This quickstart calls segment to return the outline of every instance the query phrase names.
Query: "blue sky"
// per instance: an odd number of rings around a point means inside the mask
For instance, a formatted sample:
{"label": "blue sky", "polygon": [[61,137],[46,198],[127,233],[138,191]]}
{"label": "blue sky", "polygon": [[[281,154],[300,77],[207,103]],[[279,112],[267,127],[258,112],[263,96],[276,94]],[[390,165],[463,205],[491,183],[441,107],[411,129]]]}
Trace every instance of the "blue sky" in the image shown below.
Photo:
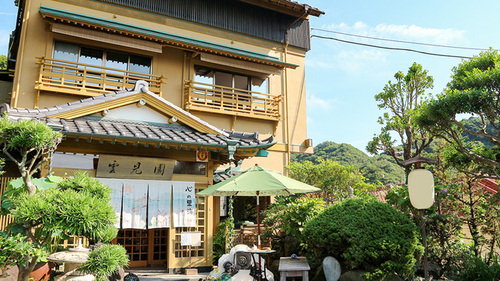
{"label": "blue sky", "polygon": [[[434,87],[430,92],[438,95],[450,80],[451,69],[460,63],[461,59],[425,55],[412,52],[395,51],[361,46],[316,38],[312,38],[312,49],[306,56],[306,82],[308,109],[308,133],[316,145],[324,141],[333,141],[339,143],[349,143],[362,150],[375,134],[381,131],[376,119],[384,113],[378,109],[374,96],[383,90],[384,85],[400,70],[406,73],[409,67],[415,62],[420,63],[434,78]],[[500,9],[500,0],[471,1],[457,0],[431,1],[427,0],[415,1],[344,1],[308,0],[308,4],[323,10],[326,14],[317,18],[311,18],[311,26],[314,28],[373,37],[440,45],[448,45],[472,48],[500,48],[500,37],[496,31],[500,26],[500,18],[497,13]],[[409,48],[427,52],[471,57],[480,53],[476,50],[465,50],[396,43],[344,36],[313,30],[313,34],[369,44],[391,47]]]}
{"label": "blue sky", "polygon": [[[404,72],[415,62],[420,63],[434,78],[434,89],[429,92],[439,94],[449,81],[452,68],[460,63],[461,59],[426,55],[413,52],[396,51],[363,46],[316,38],[312,38],[312,50],[308,52],[306,60],[306,83],[308,110],[308,137],[313,139],[315,145],[325,141],[333,141],[339,143],[349,143],[362,150],[375,134],[380,130],[377,119],[383,112],[378,109],[374,96],[378,94],[399,69]],[[427,52],[471,57],[480,51],[398,43],[341,35],[318,30],[319,29],[386,39],[472,48],[489,48],[500,49],[500,37],[497,32],[500,25],[500,0],[490,0],[468,1],[464,0],[445,0],[441,1],[429,0],[412,1],[366,0],[360,1],[298,0],[325,11],[325,15],[318,17],[311,17],[312,34],[368,44],[394,48],[407,48]],[[16,10],[13,0],[0,0],[2,7],[0,14],[0,54],[6,54],[9,35],[13,29],[16,17]]]}

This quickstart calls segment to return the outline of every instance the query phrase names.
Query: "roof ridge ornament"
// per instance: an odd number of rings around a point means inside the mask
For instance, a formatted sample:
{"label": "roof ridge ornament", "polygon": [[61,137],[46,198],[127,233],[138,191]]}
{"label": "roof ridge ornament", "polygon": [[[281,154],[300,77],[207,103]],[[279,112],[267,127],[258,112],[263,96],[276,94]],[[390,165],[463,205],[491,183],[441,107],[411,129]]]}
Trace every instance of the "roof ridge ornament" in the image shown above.
{"label": "roof ridge ornament", "polygon": [[135,85],[134,88],[133,92],[140,93],[145,92],[143,93],[148,93],[149,91],[149,86],[147,82],[143,80],[138,80]]}

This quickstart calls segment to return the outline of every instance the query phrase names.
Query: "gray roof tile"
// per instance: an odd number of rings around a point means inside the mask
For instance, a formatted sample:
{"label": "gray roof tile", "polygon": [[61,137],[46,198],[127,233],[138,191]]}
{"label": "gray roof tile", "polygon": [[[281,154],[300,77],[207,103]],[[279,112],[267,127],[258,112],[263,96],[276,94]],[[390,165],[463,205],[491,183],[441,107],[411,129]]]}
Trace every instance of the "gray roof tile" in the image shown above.
{"label": "gray roof tile", "polygon": [[[63,134],[77,136],[85,136],[130,139],[130,141],[145,140],[152,141],[206,145],[207,146],[227,146],[227,139],[232,139],[239,140],[238,146],[246,147],[244,146],[270,147],[273,143],[273,137],[260,141],[258,133],[251,134],[238,132],[233,132],[219,129],[150,92],[147,88],[147,84],[143,81],[138,81],[134,90],[126,90],[83,99],[78,101],[60,105],[38,109],[31,109],[9,108],[7,104],[0,105],[0,113],[8,112],[10,119],[35,119],[43,121],[47,123],[61,126]],[[113,119],[94,116],[87,116],[74,119],[68,119],[52,118],[48,117],[56,114],[73,110],[125,97],[136,94],[141,92],[148,94],[178,111],[179,113],[193,120],[211,128],[215,131],[221,133],[218,135],[203,133],[197,131],[188,126],[175,124],[166,124],[124,120]]]}

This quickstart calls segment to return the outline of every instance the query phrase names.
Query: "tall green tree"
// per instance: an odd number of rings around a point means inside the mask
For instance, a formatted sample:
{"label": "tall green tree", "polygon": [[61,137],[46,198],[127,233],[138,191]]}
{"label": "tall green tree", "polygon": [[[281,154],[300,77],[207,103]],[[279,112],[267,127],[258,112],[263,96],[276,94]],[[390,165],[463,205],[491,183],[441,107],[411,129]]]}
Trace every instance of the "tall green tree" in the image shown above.
{"label": "tall green tree", "polygon": [[481,254],[486,254],[488,263],[493,257],[498,248],[497,242],[500,237],[500,231],[499,226],[500,222],[499,203],[499,196],[487,191],[481,183],[482,176],[475,175],[472,171],[476,171],[480,169],[477,163],[470,161],[457,160],[457,158],[464,158],[461,152],[456,151],[454,146],[447,144],[443,149],[443,162],[444,168],[451,169],[459,169],[464,172],[455,172],[448,190],[452,194],[455,200],[460,206],[461,218],[468,229],[471,236],[471,249],[476,257],[481,257]]}
{"label": "tall green tree", "polygon": [[[10,185],[2,199],[2,205],[14,220],[9,226],[12,234],[22,233],[35,249],[47,249],[48,253],[54,237],[59,237],[66,239],[74,235],[88,238],[92,242],[109,242],[117,235],[117,230],[114,226],[116,218],[110,199],[111,189],[107,186],[100,183],[97,179],[91,178],[86,173],[79,173],[73,177],[62,180],[56,186],[43,190],[39,190],[34,194],[30,194],[26,191],[19,193],[9,191],[20,187]],[[18,281],[28,281],[30,274],[41,257],[38,251],[35,254],[24,256],[22,262],[17,263],[19,268]],[[4,203],[4,198],[8,203],[7,207]]]}
{"label": "tall green tree", "polygon": [[375,189],[375,185],[366,183],[364,176],[357,169],[352,166],[344,166],[330,160],[318,159],[318,165],[306,160],[304,163],[293,162],[287,167],[290,177],[322,189],[321,195],[326,203],[330,204],[338,200],[342,200],[353,196],[356,194],[354,193]]}
{"label": "tall green tree", "polygon": [[[22,177],[22,181],[16,180],[10,182],[8,187],[2,197],[2,211],[10,215],[15,221],[8,226],[12,235],[22,233],[35,249],[43,249],[51,246],[53,237],[68,237],[72,235],[84,236],[95,242],[110,242],[116,235],[118,230],[114,227],[115,213],[110,201],[111,189],[85,174],[78,174],[71,178],[62,180],[51,180],[57,177],[50,177],[46,180],[32,179],[32,177],[42,164],[50,159],[61,139],[63,134],[54,131],[44,123],[33,120],[10,120],[7,115],[0,119],[0,146],[4,154],[16,164]],[[23,260],[17,262],[19,269],[18,281],[26,281],[41,257],[38,250],[34,254],[25,256]],[[40,184],[47,182],[51,182],[44,187]]]}
{"label": "tall green tree", "polygon": [[7,57],[4,55],[0,55],[0,69],[7,69]]}
{"label": "tall green tree", "polygon": [[[452,78],[443,92],[420,109],[416,120],[418,125],[423,127],[433,134],[445,140],[453,146],[462,156],[455,159],[460,166],[470,168],[468,161],[475,163],[476,169],[461,169],[461,171],[481,176],[500,178],[500,54],[495,50],[490,50],[481,53],[469,60],[465,60],[452,70]],[[479,119],[479,125],[468,127],[468,123],[461,120],[462,114],[469,114]],[[474,137],[482,142],[469,142]],[[470,137],[464,138],[464,134]]]}
{"label": "tall green tree", "polygon": [[[377,154],[382,151],[393,157],[397,164],[404,168],[407,176],[410,171],[410,167],[403,165],[404,161],[420,155],[425,148],[432,142],[432,135],[425,131],[414,121],[415,109],[430,95],[425,91],[433,88],[433,77],[428,75],[427,70],[424,70],[420,64],[414,63],[408,70],[406,75],[400,70],[394,75],[395,83],[389,81],[381,92],[375,96],[379,108],[387,111],[379,118],[378,122],[382,125],[381,132],[370,141],[367,146],[367,151],[373,154]],[[397,140],[401,143],[402,152],[397,151]],[[397,139],[393,138],[396,134]]]}

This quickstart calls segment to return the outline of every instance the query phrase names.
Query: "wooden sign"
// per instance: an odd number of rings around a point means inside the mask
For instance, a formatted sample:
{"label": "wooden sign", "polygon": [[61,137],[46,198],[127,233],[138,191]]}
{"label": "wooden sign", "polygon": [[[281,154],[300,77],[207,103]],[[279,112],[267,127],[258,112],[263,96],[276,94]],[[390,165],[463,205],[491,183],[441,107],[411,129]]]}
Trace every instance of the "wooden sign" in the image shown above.
{"label": "wooden sign", "polygon": [[97,177],[104,178],[144,179],[153,180],[171,180],[175,164],[175,160],[171,159],[124,156],[108,155],[100,155],[97,170]]}

